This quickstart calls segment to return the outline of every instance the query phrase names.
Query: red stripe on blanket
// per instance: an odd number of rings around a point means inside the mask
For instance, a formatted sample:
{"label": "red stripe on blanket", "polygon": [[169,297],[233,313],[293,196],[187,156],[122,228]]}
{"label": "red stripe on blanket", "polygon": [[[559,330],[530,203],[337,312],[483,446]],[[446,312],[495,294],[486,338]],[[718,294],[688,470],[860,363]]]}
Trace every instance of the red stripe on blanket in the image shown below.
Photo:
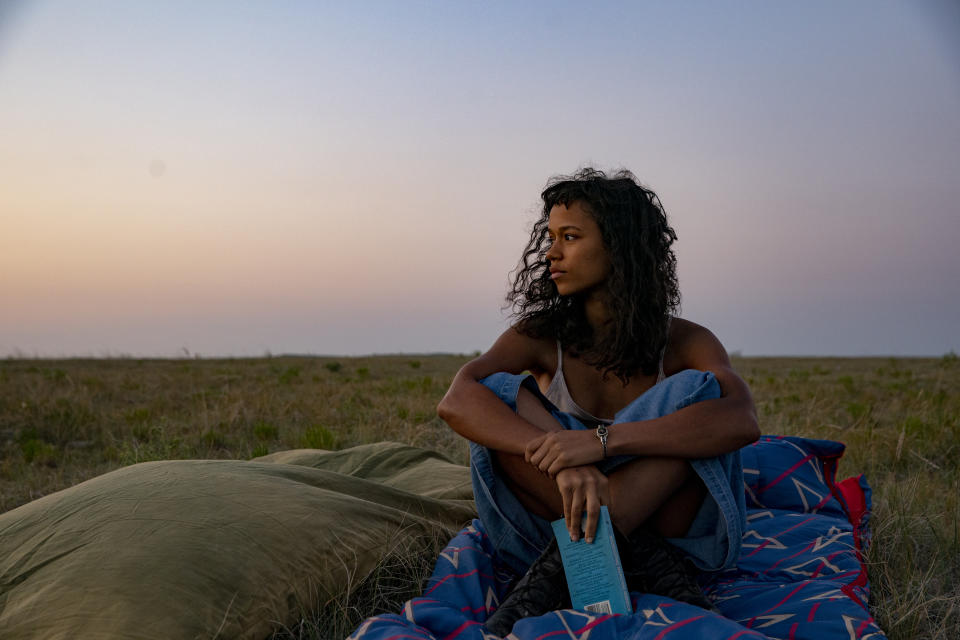
{"label": "red stripe on blanket", "polygon": [[774,486],[801,466],[816,456],[813,454],[809,454],[803,458],[785,471],[770,483],[761,488],[756,489],[757,494],[761,493]]}
{"label": "red stripe on blanket", "polygon": [[[784,530],[777,533],[775,537],[778,537],[809,522],[815,518],[812,516]],[[764,548],[770,543],[765,539],[760,545],[750,553],[744,557],[750,557]],[[811,547],[812,545],[815,543],[811,543]]]}
{"label": "red stripe on blanket", "polygon": [[818,602],[812,606],[812,607],[808,615],[807,620],[809,622],[813,622],[815,613],[822,603]]}
{"label": "red stripe on blanket", "polygon": [[675,623],[667,627],[663,630],[656,636],[655,636],[654,640],[662,640],[667,634],[676,629],[684,626],[690,623],[705,617],[701,615],[686,619]]}
{"label": "red stripe on blanket", "polygon": [[790,599],[800,590],[811,582],[809,579],[802,582],[781,600],[761,613],[749,619],[746,625],[749,629],[757,618],[766,614],[776,609],[781,605]]}
{"label": "red stripe on blanket", "polygon": [[451,640],[460,634],[464,630],[470,627],[480,625],[480,623],[473,621],[466,621],[452,632],[446,636],[444,636],[444,640]]}
{"label": "red stripe on blanket", "polygon": [[[835,485],[836,490],[842,494],[845,500],[849,511],[848,515],[851,522],[856,529],[860,527],[863,517],[867,511],[865,502],[865,498],[863,490],[860,485],[860,476],[855,477],[850,477],[840,482]],[[859,536],[857,536],[858,547],[859,549]]]}
{"label": "red stripe on blanket", "polygon": [[[613,615],[607,614],[599,618],[594,620],[581,628],[576,630],[575,633],[580,634],[587,631],[613,617]],[[565,630],[556,630],[542,635],[538,636],[536,640],[541,640],[548,637],[560,634],[565,635],[569,632]]]}
{"label": "red stripe on blanket", "polygon": [[492,575],[481,573],[478,568],[462,574],[452,574],[445,576],[434,584],[422,594],[425,596],[433,591],[447,580],[455,578],[462,578],[477,574],[492,580],[495,578]]}

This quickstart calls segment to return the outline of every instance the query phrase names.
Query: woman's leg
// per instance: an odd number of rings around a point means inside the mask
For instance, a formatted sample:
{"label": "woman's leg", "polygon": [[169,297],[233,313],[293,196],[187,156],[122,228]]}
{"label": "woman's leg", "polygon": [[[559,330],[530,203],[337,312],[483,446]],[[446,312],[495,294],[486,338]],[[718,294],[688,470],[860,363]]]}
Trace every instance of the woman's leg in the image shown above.
{"label": "woman's leg", "polygon": [[[664,595],[707,608],[713,607],[703,595],[679,552],[660,536],[683,535],[696,515],[706,490],[687,461],[667,458],[636,458],[622,463],[608,474],[610,497],[609,511],[615,527],[621,533],[619,546],[628,586],[632,589]],[[563,568],[555,540],[551,541],[486,623],[488,629],[501,636],[506,635],[518,619],[543,613],[562,606],[567,596]],[[563,515],[562,500],[555,481],[526,462],[522,456],[491,451],[497,473],[526,511],[550,521]],[[519,415],[546,432],[564,429],[563,425],[542,403],[540,397],[521,387],[516,395],[515,409]],[[660,535],[638,530],[645,523]],[[630,533],[636,533],[638,537],[627,538]]]}
{"label": "woman's leg", "polygon": [[[563,510],[561,497],[553,480],[526,462],[523,456],[493,450],[495,460],[508,486],[528,511],[548,520],[553,520],[562,516]],[[517,394],[516,407],[517,414],[546,432],[564,430],[563,426],[544,406],[540,400],[526,388],[521,388]]]}
{"label": "woman's leg", "polygon": [[[664,462],[617,456],[596,464],[613,484],[612,510],[617,526],[627,532],[642,522],[665,534],[684,532],[683,537],[671,536],[672,542],[688,553],[700,569],[714,571],[732,565],[738,556],[743,527],[743,493],[738,451],[715,459]],[[511,567],[521,572],[533,562],[554,536],[548,522],[563,514],[556,482],[526,463],[521,456],[504,455],[471,442],[471,475],[479,514],[492,543]],[[615,422],[641,421],[670,413],[695,402],[721,395],[713,374],[688,370],[674,375],[645,393],[617,414]],[[529,376],[496,373],[481,381],[510,407],[545,431],[583,428],[582,424],[566,414],[553,412]],[[696,479],[686,465],[695,470]]]}
{"label": "woman's leg", "polygon": [[685,535],[696,515],[706,494],[704,485],[687,461],[675,458],[661,458],[648,457],[636,459],[621,466],[608,475],[611,498],[610,513],[615,527],[627,536],[643,524],[663,537],[681,537]]}
{"label": "woman's leg", "polygon": [[[608,475],[611,500],[608,506],[612,520],[617,529],[627,535],[649,520],[651,527],[663,536],[682,537],[693,520],[705,494],[703,485],[688,463],[680,458],[635,458],[617,468]],[[563,505],[555,480],[542,473],[524,460],[523,456],[495,452],[496,462],[507,484],[527,510],[550,521],[563,516]],[[564,428],[533,393],[522,387],[517,396],[517,414],[547,432]]]}

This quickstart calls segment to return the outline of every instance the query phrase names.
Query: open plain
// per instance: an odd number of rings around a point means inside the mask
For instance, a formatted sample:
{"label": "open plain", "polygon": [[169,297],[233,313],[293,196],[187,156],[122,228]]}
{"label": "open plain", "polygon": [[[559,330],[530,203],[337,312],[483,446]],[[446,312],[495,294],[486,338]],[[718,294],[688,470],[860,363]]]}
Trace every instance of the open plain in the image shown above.
{"label": "open plain", "polygon": [[[467,444],[436,418],[435,407],[457,370],[470,356],[415,355],[348,358],[290,356],[243,359],[7,359],[0,362],[0,513],[121,466],[149,460],[188,458],[246,459],[290,448],[336,449],[389,439],[440,451],[458,463],[467,463]],[[867,555],[875,617],[891,639],[960,637],[960,364],[955,353],[936,358],[734,358],[734,365],[752,389],[763,433],[839,440],[849,447],[840,466],[840,477],[864,473],[873,488],[873,543]],[[343,636],[366,615],[397,608],[420,589],[440,542],[386,559],[373,577],[356,576],[355,587],[335,601],[303,604],[308,613],[298,627],[279,631],[282,637],[321,638]]]}

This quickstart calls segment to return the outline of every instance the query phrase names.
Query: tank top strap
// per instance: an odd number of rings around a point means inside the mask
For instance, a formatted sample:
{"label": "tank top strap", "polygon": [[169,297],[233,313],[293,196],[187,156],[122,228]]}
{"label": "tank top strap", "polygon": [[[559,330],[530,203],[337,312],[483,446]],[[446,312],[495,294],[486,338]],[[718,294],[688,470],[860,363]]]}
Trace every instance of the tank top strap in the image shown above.
{"label": "tank top strap", "polygon": [[544,392],[545,397],[556,405],[561,404],[565,396],[569,395],[566,389],[562,365],[562,347],[558,338],[557,343],[557,364],[555,372],[548,387]]}
{"label": "tank top strap", "polygon": [[667,338],[661,350],[659,362],[657,383],[661,382],[666,378],[664,371],[663,366],[666,349],[669,341],[669,332],[672,316],[668,315],[667,318]]}

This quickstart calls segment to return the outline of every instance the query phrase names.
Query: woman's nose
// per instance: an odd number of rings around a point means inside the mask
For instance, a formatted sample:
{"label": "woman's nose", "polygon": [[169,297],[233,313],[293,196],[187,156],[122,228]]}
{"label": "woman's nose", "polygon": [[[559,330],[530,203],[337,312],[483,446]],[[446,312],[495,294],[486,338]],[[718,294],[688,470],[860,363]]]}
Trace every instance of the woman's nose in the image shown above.
{"label": "woman's nose", "polygon": [[546,252],[545,257],[547,260],[556,261],[560,256],[556,243],[553,243]]}

